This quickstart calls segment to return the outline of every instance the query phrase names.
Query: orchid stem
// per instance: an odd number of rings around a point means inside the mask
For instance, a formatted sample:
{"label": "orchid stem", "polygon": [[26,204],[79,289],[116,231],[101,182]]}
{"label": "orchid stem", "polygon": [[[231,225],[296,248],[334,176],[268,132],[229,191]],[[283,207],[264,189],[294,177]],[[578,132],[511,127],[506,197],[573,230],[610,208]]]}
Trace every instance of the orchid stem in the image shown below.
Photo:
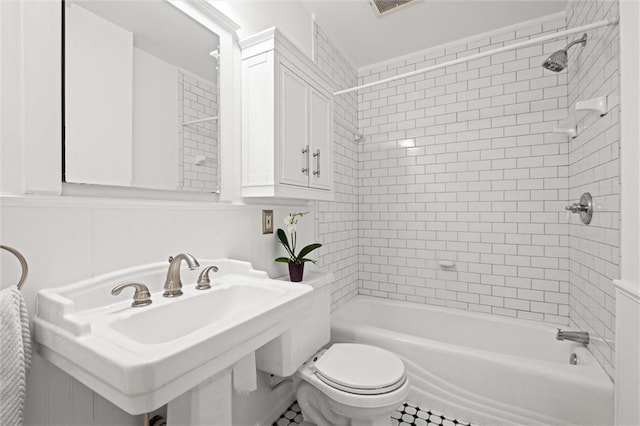
{"label": "orchid stem", "polygon": [[295,256],[296,246],[296,240],[297,234],[298,233],[294,232],[291,234],[292,242],[292,253],[294,262],[296,260]]}

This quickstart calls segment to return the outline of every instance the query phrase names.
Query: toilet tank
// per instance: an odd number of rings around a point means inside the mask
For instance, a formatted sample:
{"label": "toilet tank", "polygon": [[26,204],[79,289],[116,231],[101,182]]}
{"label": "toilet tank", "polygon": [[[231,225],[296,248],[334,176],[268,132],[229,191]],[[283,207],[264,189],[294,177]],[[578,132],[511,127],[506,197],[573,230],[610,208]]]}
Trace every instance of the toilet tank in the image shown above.
{"label": "toilet tank", "polygon": [[[330,341],[330,301],[331,285],[334,280],[333,274],[329,273],[313,271],[306,271],[302,283],[310,285],[315,289],[305,297],[313,297],[312,307],[305,319],[295,327],[265,345],[256,351],[256,365],[259,370],[282,377],[290,376],[295,373],[298,368],[321,348]],[[282,279],[288,281],[288,276]],[[291,283],[292,286],[298,283]]]}

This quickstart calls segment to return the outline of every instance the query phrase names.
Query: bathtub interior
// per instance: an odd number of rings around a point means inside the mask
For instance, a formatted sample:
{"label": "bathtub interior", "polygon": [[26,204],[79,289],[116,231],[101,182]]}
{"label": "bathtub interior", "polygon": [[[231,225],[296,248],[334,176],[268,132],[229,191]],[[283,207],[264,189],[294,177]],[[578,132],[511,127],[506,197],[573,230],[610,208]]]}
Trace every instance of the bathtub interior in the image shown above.
{"label": "bathtub interior", "polygon": [[[468,347],[472,349],[564,364],[568,362],[569,355],[583,345],[569,341],[559,342],[555,341],[556,328],[567,329],[567,325],[534,322],[527,320],[515,320],[498,316],[430,306],[411,302],[384,300],[368,296],[358,296],[349,303],[347,309],[344,305],[334,313],[334,318],[365,324],[401,334],[452,345]],[[400,310],[403,315],[397,315]]]}
{"label": "bathtub interior", "polygon": [[[332,340],[365,343],[381,346],[399,355],[404,361],[412,381],[412,398],[419,403],[485,424],[608,424],[612,421],[613,386],[609,378],[586,348],[576,343],[556,341],[554,325],[493,316],[364,296],[358,296],[334,313],[332,321]],[[568,364],[570,353],[577,353],[580,361],[577,366]]]}

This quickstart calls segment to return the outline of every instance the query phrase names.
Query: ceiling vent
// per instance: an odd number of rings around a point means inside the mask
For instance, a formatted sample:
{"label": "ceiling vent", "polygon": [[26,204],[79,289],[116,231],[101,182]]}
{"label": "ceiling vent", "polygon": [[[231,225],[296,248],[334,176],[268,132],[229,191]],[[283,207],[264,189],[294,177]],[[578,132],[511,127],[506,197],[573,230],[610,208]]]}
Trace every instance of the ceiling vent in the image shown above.
{"label": "ceiling vent", "polygon": [[370,3],[376,15],[380,17],[402,8],[412,3],[414,3],[418,0],[370,0]]}

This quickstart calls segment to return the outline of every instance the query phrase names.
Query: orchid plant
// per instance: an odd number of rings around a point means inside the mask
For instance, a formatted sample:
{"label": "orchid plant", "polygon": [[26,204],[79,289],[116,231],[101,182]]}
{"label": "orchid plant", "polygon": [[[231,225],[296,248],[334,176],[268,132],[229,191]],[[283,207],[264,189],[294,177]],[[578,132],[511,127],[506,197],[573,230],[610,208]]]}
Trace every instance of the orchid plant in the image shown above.
{"label": "orchid plant", "polygon": [[284,220],[291,239],[287,239],[287,235],[283,229],[277,229],[277,235],[279,240],[286,250],[288,254],[288,257],[279,257],[274,260],[277,262],[301,264],[307,262],[317,263],[315,260],[306,258],[307,255],[317,248],[321,247],[321,244],[316,243],[308,245],[301,249],[299,253],[296,256],[296,249],[297,235],[296,228],[299,219],[309,212],[302,213],[299,212],[295,213],[290,213]]}

